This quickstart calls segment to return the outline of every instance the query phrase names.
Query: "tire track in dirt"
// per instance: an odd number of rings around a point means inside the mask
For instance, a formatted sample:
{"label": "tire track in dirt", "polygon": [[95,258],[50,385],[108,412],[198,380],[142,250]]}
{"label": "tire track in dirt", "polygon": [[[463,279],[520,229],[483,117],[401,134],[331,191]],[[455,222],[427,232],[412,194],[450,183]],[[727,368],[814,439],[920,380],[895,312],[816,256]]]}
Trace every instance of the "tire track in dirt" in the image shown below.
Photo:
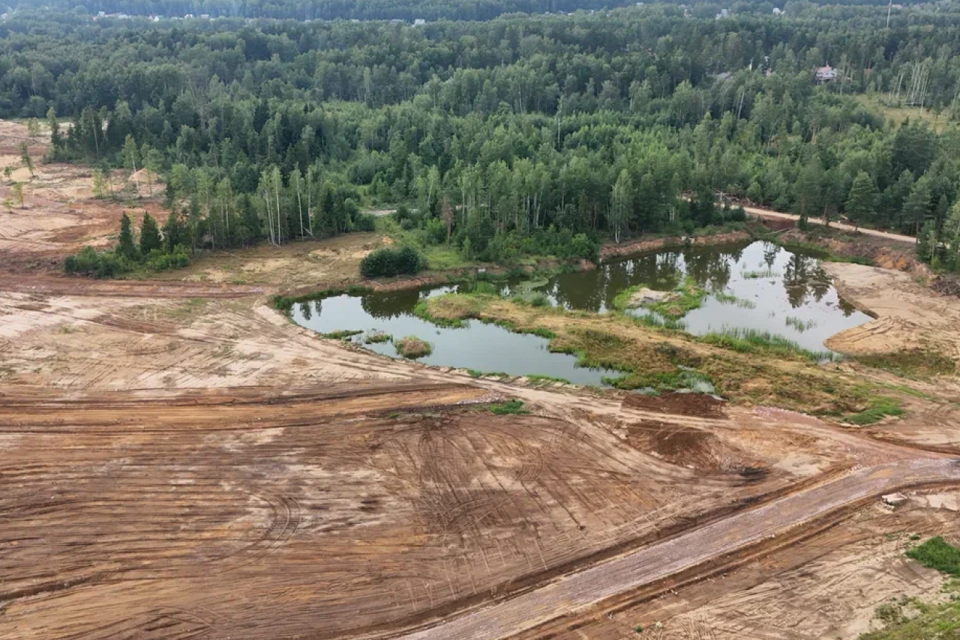
{"label": "tire track in dirt", "polygon": [[929,483],[960,482],[960,465],[955,459],[919,459],[874,466],[850,473],[838,479],[777,500],[752,510],[736,514],[717,522],[564,577],[543,587],[497,604],[449,620],[434,627],[396,637],[407,640],[491,640],[509,636],[629,590],[669,576],[722,555],[732,553],[850,504],[907,486]]}

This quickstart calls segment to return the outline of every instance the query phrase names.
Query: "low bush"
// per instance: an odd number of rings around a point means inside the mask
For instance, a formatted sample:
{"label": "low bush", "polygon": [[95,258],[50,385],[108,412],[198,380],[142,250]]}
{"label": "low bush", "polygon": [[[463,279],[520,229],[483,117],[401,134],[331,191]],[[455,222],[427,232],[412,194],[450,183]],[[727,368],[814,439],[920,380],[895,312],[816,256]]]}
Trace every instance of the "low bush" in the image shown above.
{"label": "low bush", "polygon": [[393,341],[398,353],[405,358],[414,359],[430,355],[432,352],[432,348],[430,344],[414,336],[409,336]]}
{"label": "low bush", "polygon": [[523,401],[516,399],[512,399],[505,402],[491,404],[487,407],[490,412],[496,415],[504,415],[527,414],[530,412],[525,409]]}
{"label": "low bush", "polygon": [[411,247],[403,247],[398,249],[388,248],[377,249],[362,259],[360,266],[360,274],[365,278],[393,277],[399,275],[412,275],[418,273],[427,267],[426,260],[417,250]]}
{"label": "low bush", "polygon": [[919,562],[926,567],[933,568],[943,573],[956,576],[960,575],[960,550],[946,542],[941,536],[937,536],[906,552],[907,556]]}
{"label": "low bush", "polygon": [[147,258],[146,263],[147,268],[154,271],[160,271],[186,267],[190,261],[190,252],[188,248],[183,245],[177,245],[171,253],[166,252],[160,249],[154,249]]}
{"label": "low bush", "polygon": [[94,248],[87,246],[82,249],[76,254],[68,256],[64,263],[64,269],[67,273],[98,278],[109,278],[130,270],[132,265],[125,259],[119,256],[113,251],[98,252]]}

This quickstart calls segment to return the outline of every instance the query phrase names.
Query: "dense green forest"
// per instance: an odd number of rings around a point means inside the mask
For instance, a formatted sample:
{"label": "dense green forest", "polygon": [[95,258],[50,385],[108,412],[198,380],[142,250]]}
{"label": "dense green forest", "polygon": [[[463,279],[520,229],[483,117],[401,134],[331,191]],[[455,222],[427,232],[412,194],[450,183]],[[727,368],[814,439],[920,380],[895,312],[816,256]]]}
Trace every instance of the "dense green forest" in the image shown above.
{"label": "dense green forest", "polygon": [[[91,14],[178,17],[192,16],[262,18],[309,20],[322,19],[395,20],[489,20],[504,14],[517,13],[564,13],[582,10],[594,10],[633,5],[633,0],[339,0],[267,0],[86,0],[79,3],[75,0],[6,0],[7,10],[19,8],[77,12]],[[769,14],[774,5],[768,1],[761,2],[737,0],[723,4],[740,13],[755,11]],[[692,8],[697,15],[712,17],[715,4],[699,4]],[[865,4],[886,5],[885,0],[843,0],[829,4]],[[916,4],[915,0],[903,4]]]}
{"label": "dense green forest", "polygon": [[[70,120],[72,127],[59,126],[49,158],[147,170],[166,176],[165,194],[185,247],[196,249],[268,241],[277,244],[371,227],[364,207],[403,205],[396,222],[423,243],[448,243],[471,257],[499,261],[530,253],[595,252],[596,242],[650,232],[686,233],[728,220],[731,212],[716,205],[716,193],[808,216],[846,217],[856,223],[920,234],[923,257],[955,268],[960,226],[960,111],[960,8],[954,3],[897,8],[789,3],[781,16],[765,3],[734,6],[719,20],[719,4],[686,8],[659,4],[572,15],[506,15],[490,21],[439,21],[417,26],[382,21],[188,20],[99,19],[72,12],[57,14],[19,10],[0,24],[0,116]],[[829,62],[836,78],[818,83],[814,72]]]}

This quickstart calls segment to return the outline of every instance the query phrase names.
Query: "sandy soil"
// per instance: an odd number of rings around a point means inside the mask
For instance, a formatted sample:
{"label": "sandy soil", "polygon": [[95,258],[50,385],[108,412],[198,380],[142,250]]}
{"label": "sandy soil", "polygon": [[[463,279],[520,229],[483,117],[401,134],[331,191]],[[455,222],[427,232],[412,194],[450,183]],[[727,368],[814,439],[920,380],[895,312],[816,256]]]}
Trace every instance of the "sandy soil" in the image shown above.
{"label": "sandy soil", "polygon": [[941,353],[960,361],[960,298],[940,295],[914,281],[910,275],[899,271],[846,263],[824,263],[823,267],[834,280],[841,295],[859,308],[877,316],[873,321],[837,334],[828,340],[827,346],[842,352],[857,355],[866,354],[889,353],[906,350],[920,350]]}
{"label": "sandy soil", "polygon": [[[900,445],[954,437],[936,421],[918,418],[916,440],[839,428],[804,415],[760,407],[742,408],[694,396],[639,399],[619,393],[523,386],[382,358],[300,329],[265,304],[269,295],[291,287],[324,288],[354,280],[358,261],[383,239],[357,234],[321,243],[214,254],[183,271],[143,282],[70,279],[56,273],[60,258],[85,243],[106,243],[116,231],[124,202],[92,200],[85,170],[37,163],[36,175],[26,185],[27,209],[0,209],[0,573],[0,638],[309,638],[394,636],[491,638],[517,633],[542,635],[535,626],[567,613],[592,626],[596,611],[680,576],[747,562],[773,543],[820,532],[818,517],[843,518],[876,495],[914,482],[960,480],[960,468],[939,454]],[[864,610],[885,587],[858,596],[842,553],[825,565],[853,609]],[[15,156],[26,127],[0,122],[0,156]],[[482,405],[510,397],[521,398],[530,414],[496,416]],[[737,607],[715,590],[702,614],[721,618]],[[930,332],[943,325],[901,309],[905,322]],[[784,569],[760,563],[748,579],[761,584]],[[792,591],[769,594],[771,614],[789,607]],[[869,306],[873,289],[892,285],[852,279]],[[845,546],[852,538],[818,538],[830,549],[864,555]],[[949,497],[914,506],[918,513],[956,503]],[[916,518],[926,532],[951,521]],[[43,154],[44,141],[29,139],[31,155]],[[741,623],[744,630],[764,619],[762,611]],[[934,405],[918,401],[917,416]],[[159,206],[146,198],[135,209]]]}
{"label": "sandy soil", "polygon": [[940,591],[944,576],[907,559],[903,555],[913,536],[943,535],[956,544],[960,521],[955,502],[960,496],[956,491],[916,493],[908,504],[893,511],[873,503],[825,525],[821,533],[741,563],[681,589],[667,589],[659,596],[636,592],[619,601],[522,636],[529,639],[551,632],[556,640],[618,640],[636,636],[635,628],[642,627],[643,635],[662,640],[740,640],[747,637],[775,640],[855,640],[860,634],[883,626],[875,614],[878,606],[912,597],[931,604],[947,597]]}
{"label": "sandy soil", "polygon": [[[100,199],[93,198],[92,169],[59,163],[45,164],[41,161],[49,143],[43,136],[30,137],[25,124],[0,120],[0,169],[8,166],[15,169],[9,177],[0,176],[0,200],[5,203],[0,209],[0,272],[14,273],[35,272],[39,269],[57,272],[65,256],[78,250],[84,245],[105,246],[112,242],[118,232],[121,215],[125,212],[137,220],[147,211],[162,223],[168,214],[160,204],[160,191],[152,198],[137,198],[132,183],[126,184],[127,172],[115,171],[111,182],[115,197]],[[19,146],[24,141],[28,142],[28,147],[34,166],[33,174],[21,164]],[[14,182],[21,182],[25,202],[21,208],[15,200],[12,188]]]}

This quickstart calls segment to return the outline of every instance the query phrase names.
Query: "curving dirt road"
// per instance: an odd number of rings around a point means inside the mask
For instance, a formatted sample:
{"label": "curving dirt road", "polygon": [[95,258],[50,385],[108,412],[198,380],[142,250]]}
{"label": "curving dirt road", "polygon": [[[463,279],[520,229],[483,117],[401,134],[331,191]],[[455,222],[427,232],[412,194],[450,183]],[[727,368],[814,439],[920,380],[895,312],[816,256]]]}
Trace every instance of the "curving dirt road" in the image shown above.
{"label": "curving dirt road", "polygon": [[[860,228],[848,224],[832,221],[830,224],[833,228],[851,232],[858,232],[864,234],[882,238],[893,241],[912,244],[916,244],[916,238],[899,234],[860,227]],[[798,215],[780,212],[767,209],[749,206],[743,206],[744,210],[748,213],[767,219],[776,220],[785,220],[796,221],[800,219]],[[824,222],[822,218],[809,218],[810,223],[822,225]]]}
{"label": "curving dirt road", "polygon": [[924,458],[878,465],[850,473],[838,479],[780,499],[753,510],[744,512],[657,544],[634,551],[609,562],[595,566],[504,602],[454,619],[434,627],[402,636],[403,640],[487,640],[508,637],[547,621],[740,549],[856,502],[913,485],[947,482],[960,482],[960,459]]}

